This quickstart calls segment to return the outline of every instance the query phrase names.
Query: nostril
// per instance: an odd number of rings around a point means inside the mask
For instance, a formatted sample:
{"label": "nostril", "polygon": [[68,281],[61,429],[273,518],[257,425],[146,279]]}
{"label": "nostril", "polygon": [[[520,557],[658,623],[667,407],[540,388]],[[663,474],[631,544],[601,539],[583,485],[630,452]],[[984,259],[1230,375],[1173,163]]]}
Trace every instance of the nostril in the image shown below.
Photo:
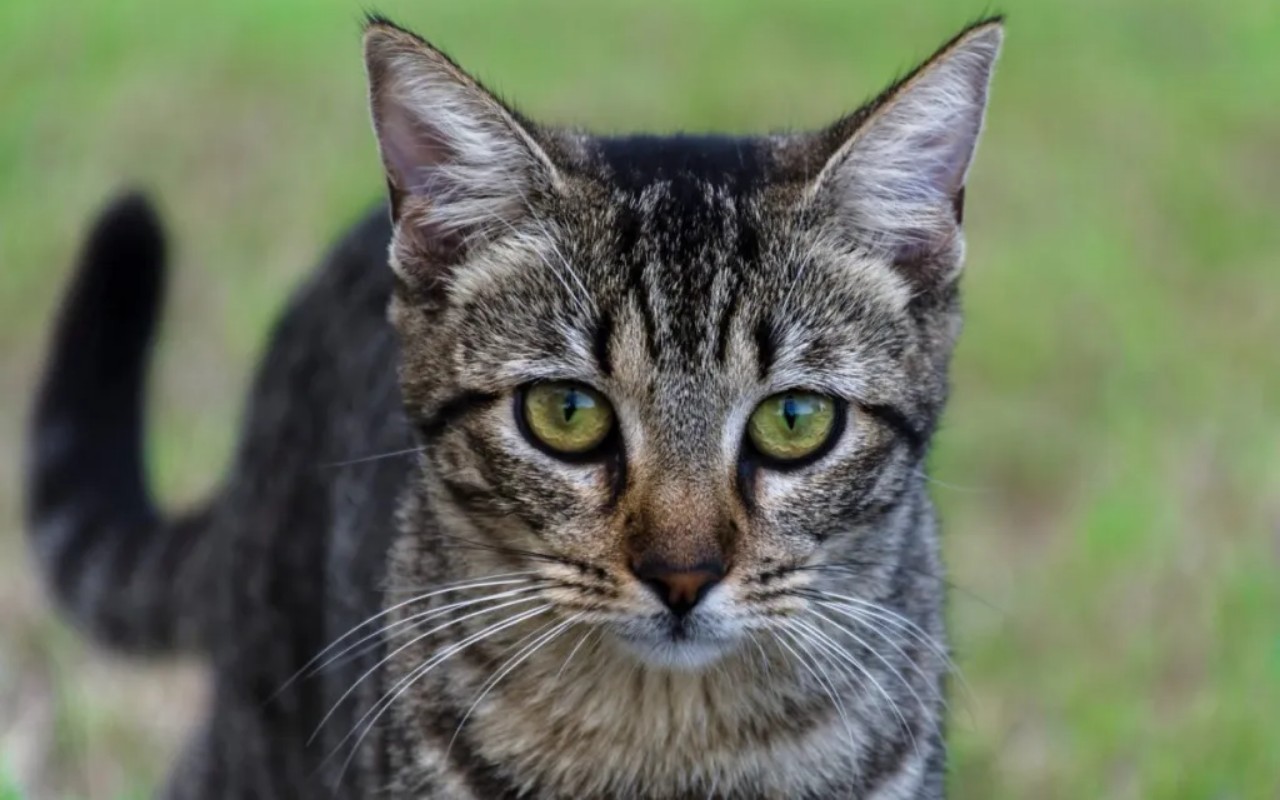
{"label": "nostril", "polygon": [[724,567],[717,562],[699,564],[691,568],[681,569],[664,564],[642,565],[634,570],[638,578],[653,590],[664,603],[677,615],[688,614],[724,576]]}

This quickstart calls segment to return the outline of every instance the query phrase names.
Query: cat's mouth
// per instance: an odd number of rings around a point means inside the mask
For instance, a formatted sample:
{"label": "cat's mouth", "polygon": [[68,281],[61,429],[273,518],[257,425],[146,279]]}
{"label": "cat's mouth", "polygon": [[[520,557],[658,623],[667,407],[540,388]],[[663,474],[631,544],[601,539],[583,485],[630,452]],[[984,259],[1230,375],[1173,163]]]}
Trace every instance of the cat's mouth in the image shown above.
{"label": "cat's mouth", "polygon": [[713,665],[737,646],[737,637],[718,630],[706,620],[691,616],[679,617],[668,615],[644,625],[626,626],[613,631],[618,640],[627,651],[644,663],[652,666],[683,670],[699,670]]}

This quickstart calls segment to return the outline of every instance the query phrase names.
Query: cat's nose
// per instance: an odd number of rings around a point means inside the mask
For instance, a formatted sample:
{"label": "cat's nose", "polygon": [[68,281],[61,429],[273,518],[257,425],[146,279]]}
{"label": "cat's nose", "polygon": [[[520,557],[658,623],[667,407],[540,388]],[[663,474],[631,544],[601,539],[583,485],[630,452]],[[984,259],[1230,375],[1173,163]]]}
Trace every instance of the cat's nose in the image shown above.
{"label": "cat's nose", "polygon": [[678,568],[668,564],[651,562],[634,566],[633,571],[640,580],[652,589],[676,616],[683,616],[689,613],[714,585],[723,578],[725,570],[723,564],[716,562],[704,562],[689,568]]}

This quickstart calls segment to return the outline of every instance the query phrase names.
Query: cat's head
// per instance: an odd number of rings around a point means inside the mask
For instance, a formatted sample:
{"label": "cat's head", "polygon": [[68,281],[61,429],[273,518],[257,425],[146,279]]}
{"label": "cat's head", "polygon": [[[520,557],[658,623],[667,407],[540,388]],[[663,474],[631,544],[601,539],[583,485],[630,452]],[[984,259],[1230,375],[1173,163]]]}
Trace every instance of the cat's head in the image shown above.
{"label": "cat's head", "polygon": [[543,580],[541,595],[564,616],[599,625],[649,663],[692,666],[708,662],[813,599],[808,591],[839,572],[843,586],[882,580],[912,526],[894,518],[918,483],[921,460],[945,397],[947,364],[959,323],[955,287],[963,254],[961,226],[965,180],[983,122],[989,82],[1003,33],[998,19],[971,26],[882,96],[822,131],[749,138],[698,136],[603,138],[536,125],[509,108],[428,43],[384,21],[371,22],[365,41],[374,121],[388,180],[395,231],[390,260],[398,278],[392,316],[403,343],[403,398],[425,446],[423,482],[442,533],[472,555]]}

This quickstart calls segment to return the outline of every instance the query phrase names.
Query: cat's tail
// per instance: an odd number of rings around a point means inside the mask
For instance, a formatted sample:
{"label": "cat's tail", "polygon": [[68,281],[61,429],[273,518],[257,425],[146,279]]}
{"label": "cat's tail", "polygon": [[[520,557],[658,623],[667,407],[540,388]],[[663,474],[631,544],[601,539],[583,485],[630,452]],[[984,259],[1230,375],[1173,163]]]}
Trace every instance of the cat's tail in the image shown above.
{"label": "cat's tail", "polygon": [[202,641],[201,607],[207,604],[209,511],[204,509],[169,520],[157,511],[146,484],[143,454],[145,378],[149,352],[163,294],[165,244],[158,217],[142,195],[130,194],[112,203],[94,224],[58,319],[34,410],[28,449],[27,523],[34,548],[55,599],[76,623],[101,643],[137,653],[200,649]]}

